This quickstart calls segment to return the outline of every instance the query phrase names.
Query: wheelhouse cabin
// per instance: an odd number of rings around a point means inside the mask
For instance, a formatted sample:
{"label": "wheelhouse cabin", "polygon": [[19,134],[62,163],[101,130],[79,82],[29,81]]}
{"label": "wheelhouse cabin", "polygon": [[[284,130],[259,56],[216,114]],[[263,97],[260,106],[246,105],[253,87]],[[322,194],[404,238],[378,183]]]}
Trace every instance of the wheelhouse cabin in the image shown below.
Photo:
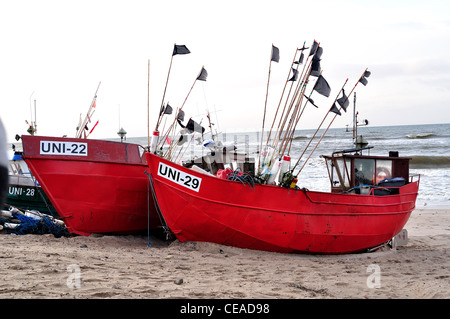
{"label": "wheelhouse cabin", "polygon": [[322,156],[326,161],[329,176],[331,184],[331,191],[334,193],[340,193],[345,192],[349,193],[362,194],[387,195],[398,194],[398,188],[409,183],[409,162],[412,158],[403,157],[399,157],[397,152],[389,152],[389,156],[381,156],[361,155],[363,150],[369,149],[373,147],[367,147],[363,148],[356,148],[335,152],[330,156]]}

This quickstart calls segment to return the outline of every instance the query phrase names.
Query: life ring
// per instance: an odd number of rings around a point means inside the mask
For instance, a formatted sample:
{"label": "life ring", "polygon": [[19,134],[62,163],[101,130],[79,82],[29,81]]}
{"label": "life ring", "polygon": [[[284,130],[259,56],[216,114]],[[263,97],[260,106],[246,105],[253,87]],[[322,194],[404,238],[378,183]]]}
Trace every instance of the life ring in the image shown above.
{"label": "life ring", "polygon": [[381,167],[383,168],[378,168],[376,172],[376,182],[377,184],[382,181],[386,179],[390,179],[391,177],[390,171],[388,169]]}

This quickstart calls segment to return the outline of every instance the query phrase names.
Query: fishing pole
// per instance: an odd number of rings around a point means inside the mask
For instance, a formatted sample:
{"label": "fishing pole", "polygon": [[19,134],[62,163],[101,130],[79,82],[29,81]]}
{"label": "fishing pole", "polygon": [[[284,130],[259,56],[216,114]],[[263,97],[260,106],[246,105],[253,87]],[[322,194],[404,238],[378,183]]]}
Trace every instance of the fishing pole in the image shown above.
{"label": "fishing pole", "polygon": [[148,139],[148,145],[147,150],[150,151],[150,116],[149,99],[150,81],[150,59],[148,59],[148,88],[147,105],[147,121]]}

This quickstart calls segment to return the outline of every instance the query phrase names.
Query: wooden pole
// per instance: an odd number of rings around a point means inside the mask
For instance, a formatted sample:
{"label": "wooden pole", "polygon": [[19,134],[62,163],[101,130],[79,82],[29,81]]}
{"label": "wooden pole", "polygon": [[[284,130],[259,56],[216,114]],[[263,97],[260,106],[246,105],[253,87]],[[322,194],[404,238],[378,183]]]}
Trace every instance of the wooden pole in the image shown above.
{"label": "wooden pole", "polygon": [[[315,147],[312,151],[303,165],[295,176],[297,179],[297,177],[304,167],[310,158],[312,154],[316,149],[325,135],[338,114],[335,114],[335,115],[322,135]],[[347,98],[351,95],[361,79],[367,71],[367,67],[354,86],[351,91],[347,96]],[[299,159],[294,167],[297,165],[300,160],[300,157]],[[337,99],[338,98],[336,98],[332,106],[333,106]],[[343,87],[342,88],[338,95],[338,97],[341,91],[342,91]],[[342,107],[338,110],[340,111],[342,108]],[[327,116],[328,114],[330,112],[327,112]],[[348,79],[347,80],[345,83],[347,83]]]}
{"label": "wooden pole", "polygon": [[[290,153],[290,151],[294,135],[295,130],[302,115],[305,109],[307,104],[308,104],[309,100],[307,100],[304,105],[301,111],[297,117],[294,125],[294,129],[290,131],[292,132],[291,133],[289,137],[289,141],[288,156]],[[312,90],[308,98],[310,98],[314,90]]]}
{"label": "wooden pole", "polygon": [[[190,94],[193,89],[196,82],[197,82],[198,76],[197,76],[187,95],[182,105],[178,111],[175,115],[174,121],[172,123],[169,127],[168,129],[167,136],[169,132],[169,131],[173,129],[175,125],[178,115],[179,112],[181,111],[185,104]],[[163,139],[161,147],[163,147],[166,139]]]}
{"label": "wooden pole", "polygon": [[97,93],[99,89],[101,82],[99,82],[98,86],[94,95],[94,97],[91,103],[85,118],[77,133],[76,138],[81,138],[82,133],[84,133],[84,129],[87,124],[88,121],[90,121],[90,117],[93,115],[91,113],[97,98]]}
{"label": "wooden pole", "polygon": [[[278,134],[275,138],[276,144],[278,144],[280,140],[285,125],[288,118],[293,105],[296,104],[293,111],[291,115],[291,119],[288,124],[288,128],[287,128],[283,139],[282,139],[278,148],[281,152],[278,154],[281,158],[286,147],[282,150],[284,144],[285,144],[288,133],[291,128],[293,123],[293,119],[295,119],[295,114],[297,114],[299,105],[300,105],[304,95],[304,91],[309,80],[311,66],[312,64],[312,59],[308,62],[310,56],[309,54],[307,61],[304,66],[302,71],[301,78],[298,83],[295,92],[285,116],[283,123],[278,130]],[[316,50],[312,56],[315,54],[320,44],[319,44]],[[297,101],[297,103],[294,102]],[[280,121],[281,124],[281,118]]]}
{"label": "wooden pole", "polygon": [[259,174],[261,165],[262,142],[263,140],[265,121],[267,104],[268,94],[270,79],[271,72],[271,68],[273,53],[273,43],[270,57],[269,68],[267,84],[266,89],[266,93],[264,109],[261,135],[259,151],[258,158],[258,165],[257,174]]}
{"label": "wooden pole", "polygon": [[[278,134],[274,137],[275,144],[278,144],[285,126],[287,120],[291,109],[297,99],[302,100],[304,90],[309,80],[310,71],[312,63],[312,58],[309,60],[312,55],[313,57],[320,45],[319,43],[316,49],[313,54],[308,56],[306,63],[304,65],[301,76],[296,88],[295,92],[285,116],[283,123],[280,128],[281,121],[281,117],[278,129]],[[294,112],[298,107],[298,103],[294,109]],[[279,148],[281,148],[283,141],[282,141]]]}
{"label": "wooden pole", "polygon": [[149,100],[149,91],[150,85],[149,87],[150,77],[150,59],[148,59],[148,87],[147,112],[147,120],[148,138],[148,152],[150,149],[150,117]]}
{"label": "wooden pole", "polygon": [[272,124],[271,128],[269,131],[268,137],[267,139],[266,146],[268,145],[273,127],[276,120],[277,115],[283,98],[286,87],[289,81],[290,71],[295,61],[298,49],[297,47],[295,53],[295,54],[289,70],[285,85],[284,86],[280,99]]}
{"label": "wooden pole", "polygon": [[158,118],[156,126],[155,131],[157,131],[160,123],[161,118],[161,114],[162,115],[160,111],[164,104],[164,101],[169,78],[172,65],[174,55],[172,55],[169,68],[167,77],[164,91],[162,99],[161,106],[159,112]]}
{"label": "wooden pole", "polygon": [[[302,170],[316,149],[320,143],[330,127],[334,120],[337,116],[339,114],[335,114],[333,118],[330,122],[328,126],[324,132],[321,136],[319,140],[314,148],[310,153],[308,157],[305,161],[303,165],[295,176],[297,178],[298,175]],[[339,91],[338,95],[334,101],[332,107],[333,107],[341,92],[346,83],[347,83],[348,79],[347,79],[344,85],[340,91]],[[323,124],[324,121],[327,116],[330,112],[331,108],[330,108],[321,124]],[[302,154],[303,155],[310,143],[308,143],[308,146],[307,146]],[[294,167],[295,169],[295,167],[300,160],[301,156]],[[314,137],[309,141],[311,142]],[[340,111],[342,108],[342,107],[338,110]],[[316,134],[318,130],[317,129],[315,135]],[[320,125],[319,127],[318,129],[320,129]]]}

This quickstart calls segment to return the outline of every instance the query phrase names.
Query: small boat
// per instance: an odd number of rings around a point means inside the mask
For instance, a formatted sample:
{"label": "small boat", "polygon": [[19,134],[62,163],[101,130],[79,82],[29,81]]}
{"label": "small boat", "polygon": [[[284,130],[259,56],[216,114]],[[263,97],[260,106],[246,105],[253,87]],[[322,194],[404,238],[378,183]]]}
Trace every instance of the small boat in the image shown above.
{"label": "small boat", "polygon": [[159,218],[155,212],[152,200],[148,195],[148,179],[144,172],[148,169],[143,147],[137,144],[101,140],[77,138],[65,138],[42,136],[27,136],[22,136],[23,158],[33,174],[40,183],[42,187],[70,232],[81,235],[89,235],[93,233],[110,234],[125,234],[136,233],[156,228],[160,225]]}
{"label": "small boat", "polygon": [[[202,241],[243,248],[285,253],[301,252],[305,253],[338,254],[360,252],[376,247],[390,240],[402,230],[415,206],[420,177],[409,179],[409,158],[394,156],[381,157],[366,155],[351,155],[348,150],[334,153],[326,158],[332,184],[332,192],[320,192],[261,184],[250,185],[242,182],[223,179],[175,164],[149,152],[146,154],[155,202],[168,227],[180,242],[191,241]],[[377,168],[390,168],[391,178],[375,183]],[[367,182],[372,182],[372,186],[366,188]],[[357,149],[351,152],[361,151]]]}
{"label": "small boat", "polygon": [[48,214],[56,218],[60,218],[49,199],[38,182],[31,173],[28,167],[22,157],[22,152],[14,150],[12,157],[9,161],[9,184],[7,196],[5,202],[8,205],[16,207],[25,210],[36,210],[42,213]]}

